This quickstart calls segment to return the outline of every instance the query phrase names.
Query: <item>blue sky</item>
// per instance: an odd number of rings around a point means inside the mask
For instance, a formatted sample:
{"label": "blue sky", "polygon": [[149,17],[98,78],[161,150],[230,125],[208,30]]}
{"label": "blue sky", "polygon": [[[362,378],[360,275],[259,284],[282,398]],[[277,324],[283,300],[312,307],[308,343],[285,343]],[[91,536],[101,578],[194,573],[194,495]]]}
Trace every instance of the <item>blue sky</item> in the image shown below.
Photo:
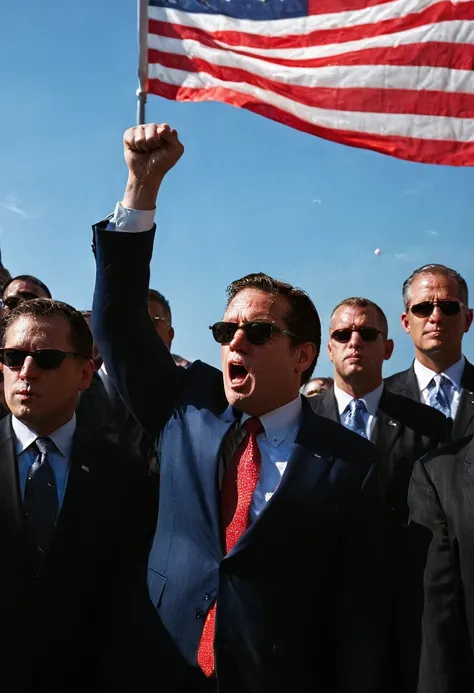
{"label": "blue sky", "polygon": [[[387,314],[396,348],[385,375],[409,366],[412,356],[411,340],[400,330],[401,284],[414,268],[429,262],[441,262],[460,270],[474,293],[474,170],[412,164],[318,139],[224,104],[179,104],[150,96],[146,119],[176,126],[187,151],[162,188],[157,219],[159,228],[152,268],[152,286],[165,293],[172,305],[176,335],[174,350],[191,359],[201,358],[219,366],[219,350],[206,327],[222,316],[226,284],[251,271],[264,271],[307,289],[321,313],[326,337],[329,313],[334,304],[348,295],[362,295],[378,302]],[[49,284],[54,296],[81,308],[90,307],[94,280],[94,263],[90,247],[92,223],[104,217],[121,197],[126,177],[121,141],[123,130],[135,122],[137,81],[136,6],[132,0],[84,0],[80,3],[28,0],[21,3],[1,3],[0,41],[1,89],[0,245],[4,264],[14,273],[33,273]],[[465,337],[465,355],[474,360],[474,331]],[[316,373],[330,374],[330,366],[324,351]],[[376,247],[383,249],[380,256],[373,255]]]}

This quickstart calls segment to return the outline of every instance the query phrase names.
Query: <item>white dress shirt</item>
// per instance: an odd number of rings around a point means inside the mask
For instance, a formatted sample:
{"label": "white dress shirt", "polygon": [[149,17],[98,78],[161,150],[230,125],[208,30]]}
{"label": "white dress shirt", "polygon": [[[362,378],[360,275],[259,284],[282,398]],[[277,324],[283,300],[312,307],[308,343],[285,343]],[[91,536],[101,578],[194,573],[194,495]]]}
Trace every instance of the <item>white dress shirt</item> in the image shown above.
{"label": "white dress shirt", "polygon": [[[54,442],[55,449],[48,454],[48,460],[55,476],[58,496],[58,511],[62,506],[68,478],[73,440],[76,428],[76,414],[69,421],[47,437]],[[20,488],[22,499],[24,499],[25,487],[29,471],[39,453],[32,445],[39,436],[21,421],[12,416],[12,425],[19,472]]]}
{"label": "white dress shirt", "polygon": [[[383,383],[372,391],[359,398],[365,404],[366,410],[363,414],[367,438],[371,441],[371,436],[373,429],[380,400],[383,390]],[[334,391],[339,413],[340,421],[343,422],[345,416],[349,410],[350,403],[355,398],[341,389],[335,383]]]}
{"label": "white dress shirt", "polygon": [[[296,399],[279,408],[260,417],[261,422],[265,430],[257,436],[257,441],[261,454],[261,466],[259,478],[256,489],[253,495],[250,511],[250,517],[252,522],[256,519],[263,508],[275,492],[287,467],[288,461],[301,421],[302,404],[300,394]],[[136,233],[148,231],[152,228],[154,222],[155,210],[146,211],[127,209],[118,203],[113,214],[109,218],[109,222],[106,230]],[[249,416],[244,413],[240,423],[240,428]]]}
{"label": "white dress shirt", "polygon": [[[463,355],[460,360],[441,373],[440,375],[444,375],[452,384],[450,405],[451,417],[453,421],[456,415],[462,390],[461,381],[465,366],[465,358]],[[434,377],[436,372],[428,368],[415,359],[414,364],[414,369],[421,395],[422,401],[426,404],[430,405],[429,398],[429,386]]]}
{"label": "white dress shirt", "polygon": [[[260,417],[260,421],[265,430],[257,436],[257,442],[261,455],[261,465],[259,479],[252,500],[250,511],[250,517],[252,522],[256,519],[265,505],[270,499],[276,490],[286,469],[295,439],[301,423],[302,405],[300,395],[296,399]],[[241,425],[250,417],[245,413],[241,420]]]}

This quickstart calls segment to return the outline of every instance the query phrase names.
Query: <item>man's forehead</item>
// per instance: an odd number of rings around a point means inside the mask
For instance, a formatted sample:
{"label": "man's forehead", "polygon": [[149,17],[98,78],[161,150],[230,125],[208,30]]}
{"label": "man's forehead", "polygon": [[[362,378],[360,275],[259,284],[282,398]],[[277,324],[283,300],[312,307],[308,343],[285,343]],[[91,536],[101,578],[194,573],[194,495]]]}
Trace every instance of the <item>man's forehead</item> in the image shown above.
{"label": "man's forehead", "polygon": [[355,323],[377,323],[379,319],[377,313],[372,307],[352,306],[341,306],[335,313],[331,319],[331,327],[341,324],[347,325],[351,325]]}
{"label": "man's forehead", "polygon": [[270,315],[278,317],[286,312],[287,308],[287,304],[285,298],[277,294],[268,293],[257,289],[248,288],[240,291],[235,295],[229,304],[225,312],[225,316],[227,319],[233,316],[236,317],[240,315],[255,314]]}
{"label": "man's forehead", "polygon": [[38,285],[28,280],[15,280],[7,287],[4,293],[5,297],[9,296],[14,295],[20,292],[31,293],[37,295],[43,293]]}
{"label": "man's forehead", "polygon": [[70,334],[70,326],[67,320],[63,317],[59,315],[49,316],[37,316],[29,314],[18,316],[7,328],[5,337],[7,345],[10,340],[16,340],[24,338],[44,339],[55,338],[60,338],[68,339]]}
{"label": "man's forehead", "polygon": [[459,296],[460,292],[460,288],[458,283],[454,277],[447,275],[435,274],[428,272],[419,275],[415,278],[411,286],[410,292],[412,296],[416,293],[420,294],[435,291],[444,291]]}

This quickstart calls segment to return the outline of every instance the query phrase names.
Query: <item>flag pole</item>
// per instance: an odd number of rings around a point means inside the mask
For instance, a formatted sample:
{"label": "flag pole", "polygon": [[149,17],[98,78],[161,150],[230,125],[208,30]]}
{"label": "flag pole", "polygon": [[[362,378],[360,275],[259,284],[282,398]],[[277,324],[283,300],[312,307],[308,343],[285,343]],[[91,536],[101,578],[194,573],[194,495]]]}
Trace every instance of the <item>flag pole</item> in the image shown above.
{"label": "flag pole", "polygon": [[147,99],[148,69],[148,0],[138,0],[137,14],[138,30],[139,61],[138,72],[139,86],[136,93],[137,97],[137,125],[145,124],[145,107]]}

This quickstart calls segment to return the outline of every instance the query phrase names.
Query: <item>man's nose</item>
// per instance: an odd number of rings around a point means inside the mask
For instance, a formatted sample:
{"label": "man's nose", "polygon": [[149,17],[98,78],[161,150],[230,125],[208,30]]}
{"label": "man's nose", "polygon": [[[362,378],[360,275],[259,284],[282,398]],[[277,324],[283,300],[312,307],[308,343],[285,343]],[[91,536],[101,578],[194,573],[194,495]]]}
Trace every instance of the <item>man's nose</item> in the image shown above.
{"label": "man's nose", "polygon": [[360,332],[353,330],[351,333],[351,337],[349,341],[349,346],[356,347],[360,347],[363,341],[360,335]]}
{"label": "man's nose", "polygon": [[235,333],[230,343],[230,348],[235,351],[241,351],[246,349],[248,344],[245,334],[244,330],[242,328],[238,328]]}
{"label": "man's nose", "polygon": [[432,312],[430,316],[430,321],[434,323],[440,322],[443,318],[443,314],[441,310],[439,305],[434,305],[433,311]]}
{"label": "man's nose", "polygon": [[20,378],[24,379],[34,377],[37,372],[38,368],[32,356],[28,355],[25,359],[20,371]]}

